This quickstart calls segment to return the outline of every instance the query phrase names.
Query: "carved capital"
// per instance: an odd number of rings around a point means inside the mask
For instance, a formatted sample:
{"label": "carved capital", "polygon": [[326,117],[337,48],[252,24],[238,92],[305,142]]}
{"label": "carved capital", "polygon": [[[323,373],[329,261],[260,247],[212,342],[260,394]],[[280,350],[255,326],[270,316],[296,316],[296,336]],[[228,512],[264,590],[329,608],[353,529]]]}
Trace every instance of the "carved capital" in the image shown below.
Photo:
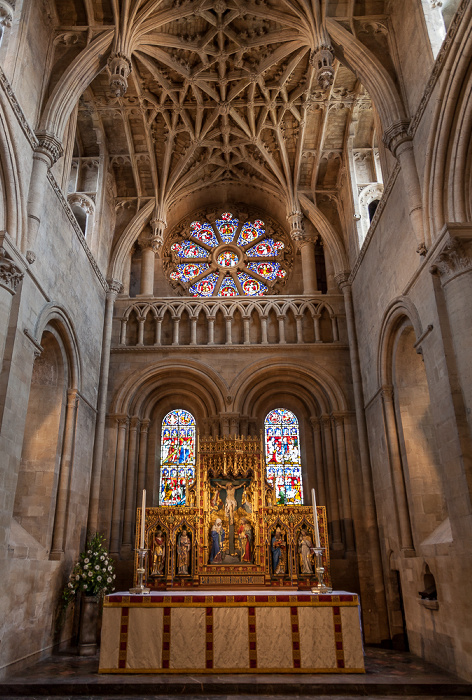
{"label": "carved capital", "polygon": [[145,419],[141,421],[140,429],[140,433],[143,434],[147,433],[149,429],[150,423],[150,419]]}
{"label": "carved capital", "polygon": [[412,140],[408,130],[409,126],[409,120],[401,120],[396,122],[386,129],[383,135],[382,139],[385,145],[392,153],[396,157],[399,146]]}
{"label": "carved capital", "polygon": [[6,250],[2,247],[0,247],[0,286],[7,290],[12,294],[15,294],[19,283],[23,278],[24,274],[7,255]]}
{"label": "carved capital", "polygon": [[126,429],[129,423],[129,418],[127,415],[123,414],[118,414],[113,416],[117,423],[119,431],[121,429]]}
{"label": "carved capital", "polygon": [[115,297],[122,292],[123,288],[123,284],[119,281],[114,279],[107,280],[107,281],[109,289],[109,293],[115,296]]}
{"label": "carved capital", "polygon": [[86,214],[90,215],[94,214],[95,210],[95,204],[92,199],[88,196],[84,194],[80,193],[75,193],[68,195],[67,199],[70,205],[78,205]]}
{"label": "carved capital", "polygon": [[49,167],[51,167],[63,156],[63,145],[54,135],[47,132],[37,132],[38,145],[35,152],[45,156],[49,161]]}
{"label": "carved capital", "polygon": [[346,271],[341,272],[335,275],[335,281],[338,287],[342,292],[345,287],[351,286],[349,281],[350,277],[350,273]]}
{"label": "carved capital", "polygon": [[287,219],[290,225],[291,233],[292,238],[296,241],[303,239],[305,235],[305,231],[303,219],[303,212],[296,210],[290,213],[287,217]]}
{"label": "carved capital", "polygon": [[334,412],[331,414],[335,427],[342,427],[344,424],[344,420],[347,414],[346,414],[342,412]]}
{"label": "carved capital", "polygon": [[439,276],[443,286],[458,276],[472,270],[472,259],[465,249],[463,243],[456,238],[451,237],[447,241],[445,245],[437,257],[434,263],[430,268],[430,272]]}
{"label": "carved capital", "polygon": [[116,97],[121,97],[126,94],[128,87],[127,79],[131,73],[132,67],[130,59],[127,56],[120,52],[116,52],[111,54],[108,60],[107,65],[110,77],[109,84],[111,90]]}
{"label": "carved capital", "polygon": [[132,416],[130,420],[130,430],[136,432],[138,432],[137,431],[139,424],[139,417],[137,416]]}

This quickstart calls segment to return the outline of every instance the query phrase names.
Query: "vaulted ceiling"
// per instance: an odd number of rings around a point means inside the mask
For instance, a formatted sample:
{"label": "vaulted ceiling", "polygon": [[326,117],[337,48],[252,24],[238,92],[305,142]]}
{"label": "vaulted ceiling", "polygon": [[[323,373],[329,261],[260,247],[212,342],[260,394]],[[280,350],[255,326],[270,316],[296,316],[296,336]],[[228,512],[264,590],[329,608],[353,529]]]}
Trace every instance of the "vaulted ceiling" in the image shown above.
{"label": "vaulted ceiling", "polygon": [[100,71],[79,101],[78,149],[85,155],[96,155],[97,143],[90,139],[91,128],[103,132],[119,198],[156,198],[156,208],[165,213],[180,197],[224,181],[250,183],[271,193],[284,202],[288,212],[295,207],[300,193],[315,201],[319,193],[336,192],[344,158],[343,153],[354,122],[357,147],[371,146],[374,138],[374,112],[369,95],[346,64],[332,59],[332,81],[321,81],[318,70],[319,47],[331,46],[325,20],[331,16],[343,29],[370,42],[379,53],[385,52],[385,63],[389,69],[385,0],[254,0],[56,0],[57,29],[54,83],[73,57],[106,28],[115,27],[113,52],[129,61],[126,92],[113,89],[107,69]]}

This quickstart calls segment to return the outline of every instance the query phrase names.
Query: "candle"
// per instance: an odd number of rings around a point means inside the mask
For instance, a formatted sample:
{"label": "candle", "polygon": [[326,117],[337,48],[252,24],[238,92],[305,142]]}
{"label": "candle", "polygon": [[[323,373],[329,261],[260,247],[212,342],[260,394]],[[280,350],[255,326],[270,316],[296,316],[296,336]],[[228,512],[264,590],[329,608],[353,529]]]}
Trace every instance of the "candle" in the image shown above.
{"label": "candle", "polygon": [[143,489],[142,499],[141,520],[141,533],[140,548],[143,549],[145,548],[145,520],[146,498],[146,491],[147,490]]}
{"label": "candle", "polygon": [[312,500],[313,514],[315,533],[315,543],[317,548],[321,548],[318,520],[317,513],[316,498],[314,489],[312,489]]}

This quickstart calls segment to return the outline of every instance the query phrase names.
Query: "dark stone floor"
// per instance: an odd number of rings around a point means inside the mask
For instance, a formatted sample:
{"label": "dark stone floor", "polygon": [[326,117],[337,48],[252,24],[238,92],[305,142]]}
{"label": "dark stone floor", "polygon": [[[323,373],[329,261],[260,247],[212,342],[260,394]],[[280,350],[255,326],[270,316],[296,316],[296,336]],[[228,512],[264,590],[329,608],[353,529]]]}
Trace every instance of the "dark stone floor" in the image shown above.
{"label": "dark stone floor", "polygon": [[409,653],[370,648],[366,649],[366,674],[318,674],[314,675],[276,674],[200,675],[152,674],[98,674],[98,657],[86,658],[66,653],[59,653],[26,669],[12,673],[0,681],[0,698],[55,698],[72,698],[78,700],[118,697],[122,700],[142,698],[174,698],[178,695],[187,699],[210,700],[241,700],[253,697],[262,700],[275,697],[279,700],[292,697],[301,700],[315,697],[333,700],[344,698],[402,698],[406,700],[419,697],[430,700],[442,698],[472,698],[472,685]]}

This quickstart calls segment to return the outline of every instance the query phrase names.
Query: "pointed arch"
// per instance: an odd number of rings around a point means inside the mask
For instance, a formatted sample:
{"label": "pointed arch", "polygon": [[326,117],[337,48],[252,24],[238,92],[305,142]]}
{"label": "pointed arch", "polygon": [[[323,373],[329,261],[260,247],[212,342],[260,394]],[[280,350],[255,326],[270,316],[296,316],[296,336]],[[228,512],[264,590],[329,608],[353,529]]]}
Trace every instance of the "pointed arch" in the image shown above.
{"label": "pointed arch", "polygon": [[328,220],[310,199],[306,195],[300,194],[299,197],[300,204],[305,214],[320,234],[327,246],[331,255],[334,267],[336,273],[349,269],[350,266],[344,246],[339,235]]}
{"label": "pointed arch", "polygon": [[95,39],[75,58],[54,89],[45,107],[39,126],[39,132],[44,131],[55,136],[61,142],[69,118],[80,97],[95,77],[102,71],[106,64],[108,50],[111,44],[114,34],[114,29],[104,31]]}
{"label": "pointed arch", "polygon": [[336,57],[350,68],[360,80],[372,98],[379,113],[384,132],[391,125],[407,118],[403,102],[393,80],[377,58],[355,37],[332,18],[327,18],[327,29],[334,43]]}

